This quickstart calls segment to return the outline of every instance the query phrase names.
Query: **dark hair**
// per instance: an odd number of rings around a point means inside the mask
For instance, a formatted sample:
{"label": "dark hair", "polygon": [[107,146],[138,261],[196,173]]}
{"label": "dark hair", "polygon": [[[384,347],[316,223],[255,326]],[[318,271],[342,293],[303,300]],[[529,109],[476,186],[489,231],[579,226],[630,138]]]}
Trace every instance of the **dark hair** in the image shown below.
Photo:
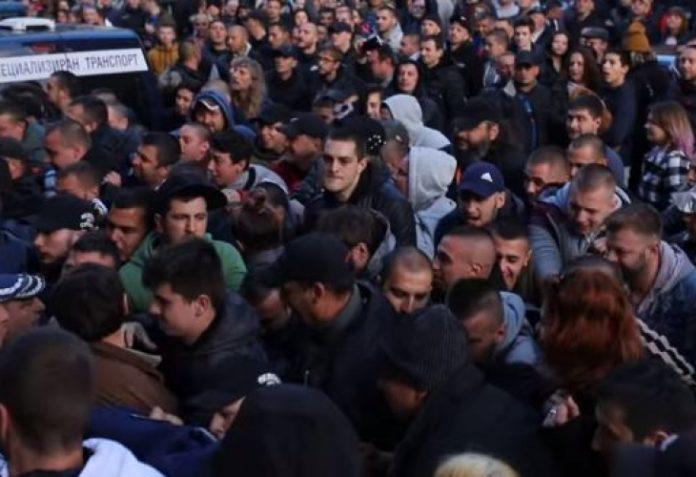
{"label": "dark hair", "polygon": [[690,389],[672,369],[656,361],[645,360],[636,363],[626,364],[615,369],[605,378],[598,390],[598,399],[600,406],[608,404],[619,408],[626,424],[632,432],[636,441],[640,441],[656,430],[663,430],[671,434],[676,434],[692,429],[696,421],[696,402]]}
{"label": "dark hair", "polygon": [[268,25],[268,29],[273,28],[271,27],[276,27],[287,33],[290,31],[288,25],[283,22],[273,22]]}
{"label": "dark hair", "polygon": [[444,49],[444,42],[441,36],[437,35],[429,35],[422,37],[420,40],[421,44],[428,41],[433,41],[435,45],[436,49],[440,50]]}
{"label": "dark hair", "polygon": [[489,227],[489,231],[495,236],[499,237],[504,240],[515,240],[520,239],[529,240],[529,235],[526,223],[518,217],[514,216],[507,218],[500,218],[493,222]]}
{"label": "dark hair", "polygon": [[576,110],[586,110],[593,118],[603,118],[605,107],[603,102],[598,96],[591,94],[581,95],[570,101],[567,111]]}
{"label": "dark hair", "polygon": [[181,83],[177,85],[174,91],[176,92],[181,89],[185,89],[190,91],[196,95],[200,91],[202,87],[201,83],[195,80],[191,79],[183,79]]}
{"label": "dark hair", "polygon": [[5,115],[9,116],[16,122],[27,122],[27,114],[24,108],[23,109],[20,105],[13,101],[5,100],[0,100],[0,115]]}
{"label": "dark hair", "polygon": [[569,64],[570,58],[575,52],[583,57],[583,76],[582,81],[584,86],[594,92],[599,91],[603,83],[601,71],[593,52],[589,49],[585,47],[577,47],[568,52],[567,59],[566,68]]}
{"label": "dark hair", "polygon": [[349,127],[344,127],[342,128],[336,128],[331,130],[327,136],[327,140],[341,141],[352,142],[355,146],[358,159],[364,158],[367,154],[365,141],[362,135],[355,128]]}
{"label": "dark hair", "polygon": [[122,209],[139,208],[145,210],[146,223],[149,230],[152,226],[153,213],[152,208],[155,194],[152,190],[144,186],[121,188],[117,190],[111,204],[111,209]]}
{"label": "dark hair", "polygon": [[178,162],[180,155],[180,146],[177,140],[169,134],[164,132],[149,132],[142,137],[141,145],[146,146],[153,146],[157,151],[157,158],[158,166],[163,167],[171,166]]}
{"label": "dark hair", "polygon": [[532,33],[534,31],[535,27],[534,21],[528,16],[525,15],[518,18],[513,22],[513,30],[514,28],[523,27],[528,27]]}
{"label": "dark hair", "polygon": [[259,251],[272,249],[282,245],[282,239],[283,225],[276,214],[267,202],[267,192],[262,189],[253,189],[244,200],[240,211],[235,220],[235,234],[238,240],[243,244],[245,251]]}
{"label": "dark hair", "polygon": [[81,445],[84,431],[89,421],[94,390],[93,362],[90,351],[84,342],[67,332],[47,327],[31,331],[13,341],[3,349],[0,355],[0,401],[7,409],[14,427],[25,445],[37,453],[50,454]]}
{"label": "dark hair", "polygon": [[95,123],[101,126],[108,122],[108,110],[105,102],[95,96],[87,95],[85,96],[80,96],[76,98],[71,102],[70,106],[81,106],[83,109],[85,118],[87,121]]}
{"label": "dark hair", "polygon": [[80,95],[82,91],[81,80],[74,73],[67,71],[55,71],[49,76],[56,80],[58,87],[67,91],[71,98],[74,98]]}
{"label": "dark hair", "polygon": [[361,243],[365,244],[370,254],[374,254],[383,239],[384,233],[384,226],[370,209],[365,208],[352,205],[347,205],[322,213],[316,223],[315,231],[328,233],[336,236],[350,248],[354,247]]}
{"label": "dark hair", "polygon": [[650,205],[642,203],[632,203],[625,207],[618,210],[608,217],[606,221],[606,229],[608,233],[616,233],[622,230],[629,229],[641,235],[655,237],[659,239],[662,235],[662,223],[660,215],[658,211]]}
{"label": "dark hair", "polygon": [[117,271],[101,265],[93,264],[84,264],[71,270],[61,278],[53,290],[52,301],[56,318],[61,327],[73,333],[87,342],[96,342],[116,332],[121,326],[125,318],[124,297],[125,291]]}
{"label": "dark hair", "polygon": [[247,302],[253,306],[256,306],[270,295],[274,288],[268,286],[263,276],[264,267],[254,270],[249,270],[242,282],[240,289],[240,293]]}
{"label": "dark hair", "polygon": [[502,323],[504,310],[502,300],[498,291],[488,280],[480,279],[461,279],[454,284],[447,297],[447,305],[458,320],[465,321],[475,315],[484,311],[492,313],[495,317],[497,323]]}
{"label": "dark hair", "polygon": [[169,284],[172,290],[190,302],[202,295],[209,296],[215,309],[218,314],[223,313],[226,290],[221,261],[213,245],[202,239],[194,238],[184,242],[163,247],[152,257],[146,263],[143,275],[143,282],[146,287],[152,290],[163,284]]}
{"label": "dark hair", "polygon": [[232,130],[227,130],[214,133],[210,141],[210,147],[214,150],[229,154],[233,163],[238,163],[242,161],[247,161],[247,168],[254,151],[254,147],[251,141],[241,134]]}
{"label": "dark hair", "polygon": [[631,61],[630,54],[628,51],[618,48],[609,48],[605,53],[605,60],[607,55],[613,54],[619,57],[620,62],[622,66],[631,67]]}
{"label": "dark hair", "polygon": [[392,65],[396,65],[396,56],[390,45],[386,43],[384,43],[376,50],[376,54],[380,61],[384,61],[389,60],[391,61]]}
{"label": "dark hair", "polygon": [[90,231],[82,235],[73,245],[71,250],[84,253],[93,252],[112,258],[117,269],[120,264],[120,255],[118,249],[114,243],[107,237],[103,231]]}
{"label": "dark hair", "polygon": [[92,187],[101,185],[101,174],[93,165],[86,161],[79,161],[66,167],[59,172],[59,180],[71,176],[75,176],[81,184],[85,184]]}

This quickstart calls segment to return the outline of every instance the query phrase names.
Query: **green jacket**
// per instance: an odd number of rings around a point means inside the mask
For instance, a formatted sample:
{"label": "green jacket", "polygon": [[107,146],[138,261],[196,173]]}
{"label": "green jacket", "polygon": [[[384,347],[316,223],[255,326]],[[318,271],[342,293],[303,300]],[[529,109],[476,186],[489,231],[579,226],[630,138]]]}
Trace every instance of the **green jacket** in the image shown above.
{"label": "green jacket", "polygon": [[[142,279],[144,268],[147,261],[155,252],[156,248],[159,244],[159,238],[157,232],[150,232],[128,262],[122,266],[119,272],[122,281],[133,307],[133,312],[146,312],[152,300],[152,292],[144,286]],[[225,242],[215,240],[207,233],[205,239],[209,241],[214,247],[221,259],[226,286],[237,292],[247,272],[244,261],[235,247]]]}

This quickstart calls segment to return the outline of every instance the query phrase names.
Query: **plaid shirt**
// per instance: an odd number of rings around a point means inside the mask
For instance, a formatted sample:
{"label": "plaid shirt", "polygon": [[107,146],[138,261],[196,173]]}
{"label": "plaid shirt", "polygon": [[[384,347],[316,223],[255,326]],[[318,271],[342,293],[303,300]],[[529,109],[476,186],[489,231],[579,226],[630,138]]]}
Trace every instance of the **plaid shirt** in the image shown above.
{"label": "plaid shirt", "polygon": [[637,192],[641,199],[662,211],[671,204],[671,193],[687,189],[687,176],[691,163],[682,150],[674,149],[669,149],[656,146],[646,154],[642,179]]}

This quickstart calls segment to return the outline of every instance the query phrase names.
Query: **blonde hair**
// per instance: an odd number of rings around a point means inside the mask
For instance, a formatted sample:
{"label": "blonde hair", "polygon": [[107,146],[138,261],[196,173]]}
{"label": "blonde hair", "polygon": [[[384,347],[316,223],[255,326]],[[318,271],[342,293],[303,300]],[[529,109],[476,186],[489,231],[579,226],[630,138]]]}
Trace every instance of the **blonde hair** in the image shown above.
{"label": "blonde hair", "polygon": [[230,66],[230,70],[237,68],[246,68],[249,72],[252,78],[252,82],[249,89],[242,91],[233,90],[231,94],[232,98],[232,102],[234,106],[241,109],[247,120],[255,119],[259,115],[266,97],[266,90],[265,77],[261,65],[256,61],[247,57],[240,57],[233,60]]}
{"label": "blonde hair", "polygon": [[519,474],[503,462],[492,457],[476,453],[465,453],[450,457],[437,468],[434,477],[519,477]]}

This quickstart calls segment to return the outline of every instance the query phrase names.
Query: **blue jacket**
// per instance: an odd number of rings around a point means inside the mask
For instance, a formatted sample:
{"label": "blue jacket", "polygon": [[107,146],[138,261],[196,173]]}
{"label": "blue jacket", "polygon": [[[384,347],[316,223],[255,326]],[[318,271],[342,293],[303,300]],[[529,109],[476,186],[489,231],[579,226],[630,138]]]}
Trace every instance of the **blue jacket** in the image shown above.
{"label": "blue jacket", "polygon": [[93,410],[85,438],[99,437],[114,440],[125,446],[141,461],[154,467],[168,477],[206,477],[210,475],[208,471],[208,462],[218,447],[218,441],[204,429],[190,426],[177,426],[164,421],[154,420],[137,414],[126,408],[120,407],[98,407]]}
{"label": "blue jacket", "polygon": [[679,247],[662,242],[660,253],[660,265],[655,282],[650,292],[636,308],[636,315],[655,331],[666,336],[669,341],[692,365],[696,364],[696,270],[685,254]]}

